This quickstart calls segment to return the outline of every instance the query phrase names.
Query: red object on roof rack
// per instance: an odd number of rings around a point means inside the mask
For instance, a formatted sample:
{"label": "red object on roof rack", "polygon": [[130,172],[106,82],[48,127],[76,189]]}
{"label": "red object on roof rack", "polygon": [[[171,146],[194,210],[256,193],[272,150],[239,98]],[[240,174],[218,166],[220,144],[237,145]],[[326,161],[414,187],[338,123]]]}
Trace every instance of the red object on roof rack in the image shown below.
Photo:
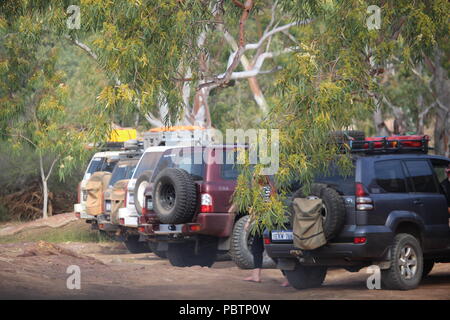
{"label": "red object on roof rack", "polygon": [[428,153],[428,144],[430,139],[428,135],[406,135],[404,136],[376,137],[368,137],[363,141],[351,141],[351,148],[352,152],[378,152],[383,153],[406,152],[415,152]]}

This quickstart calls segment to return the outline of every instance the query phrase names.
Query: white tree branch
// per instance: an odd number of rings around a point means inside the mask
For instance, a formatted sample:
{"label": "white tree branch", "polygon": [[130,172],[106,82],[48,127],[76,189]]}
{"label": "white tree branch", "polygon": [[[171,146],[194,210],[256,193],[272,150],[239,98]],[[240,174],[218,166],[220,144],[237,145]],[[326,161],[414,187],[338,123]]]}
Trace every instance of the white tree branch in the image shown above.
{"label": "white tree branch", "polygon": [[305,25],[310,23],[312,22],[311,18],[306,20],[298,21],[294,22],[281,26],[275,28],[268,32],[265,32],[258,42],[250,44],[246,44],[244,48],[244,51],[257,49],[269,38],[275,34],[279,32],[285,31],[294,26]]}

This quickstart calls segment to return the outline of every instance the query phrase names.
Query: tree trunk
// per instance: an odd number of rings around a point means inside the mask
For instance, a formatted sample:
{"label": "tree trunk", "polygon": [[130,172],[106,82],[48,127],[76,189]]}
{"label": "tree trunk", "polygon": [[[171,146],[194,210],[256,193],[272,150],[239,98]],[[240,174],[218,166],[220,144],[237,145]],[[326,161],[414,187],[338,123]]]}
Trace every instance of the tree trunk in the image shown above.
{"label": "tree trunk", "polygon": [[43,218],[46,219],[48,218],[48,188],[47,181],[46,179],[42,179],[43,187],[43,198],[44,196],[43,205]]}
{"label": "tree trunk", "polygon": [[436,48],[434,58],[434,69],[432,82],[432,86],[436,95],[436,99],[437,105],[435,115],[435,125],[434,132],[435,146],[434,144],[436,154],[441,155],[450,156],[450,143],[449,139],[450,131],[450,82],[446,71],[443,67],[441,62],[442,54],[441,50],[437,49]]}
{"label": "tree trunk", "polygon": [[381,105],[375,97],[374,99],[376,107],[377,106],[376,110],[374,110],[373,114],[373,118],[374,126],[376,133],[376,135],[381,136],[388,136],[389,132],[384,121],[382,112],[381,107]]}

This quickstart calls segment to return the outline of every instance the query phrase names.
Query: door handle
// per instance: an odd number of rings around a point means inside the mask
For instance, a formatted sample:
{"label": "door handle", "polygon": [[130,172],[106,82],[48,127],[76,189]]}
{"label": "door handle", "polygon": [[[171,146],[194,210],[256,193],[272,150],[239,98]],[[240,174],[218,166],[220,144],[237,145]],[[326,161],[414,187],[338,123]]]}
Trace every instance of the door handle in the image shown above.
{"label": "door handle", "polygon": [[423,205],[423,202],[420,200],[417,199],[412,202],[416,205]]}

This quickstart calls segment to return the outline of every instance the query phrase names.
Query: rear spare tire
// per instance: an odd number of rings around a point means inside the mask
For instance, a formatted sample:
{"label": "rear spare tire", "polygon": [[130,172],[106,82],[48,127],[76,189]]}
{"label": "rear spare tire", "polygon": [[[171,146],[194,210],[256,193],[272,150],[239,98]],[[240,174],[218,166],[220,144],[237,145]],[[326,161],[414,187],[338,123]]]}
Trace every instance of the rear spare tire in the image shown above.
{"label": "rear spare tire", "polygon": [[134,201],[136,210],[140,216],[141,214],[142,216],[142,208],[144,207],[145,195],[145,189],[149,186],[151,177],[152,177],[152,172],[151,170],[147,170],[142,173],[137,179],[135,184],[134,193]]}
{"label": "rear spare tire", "polygon": [[[244,269],[254,269],[254,264],[253,255],[251,251],[251,246],[253,238],[249,230],[245,230],[245,225],[249,218],[249,216],[244,216],[237,221],[234,226],[231,240],[230,251],[229,251],[231,258],[236,264],[239,268]],[[269,257],[264,250],[263,257],[263,268],[275,268],[275,262]]]}
{"label": "rear spare tire", "polygon": [[183,169],[173,168],[166,168],[156,177],[153,190],[153,208],[161,222],[165,224],[179,224],[191,221],[195,213],[197,206],[197,190],[195,182],[189,173]]}
{"label": "rear spare tire", "polygon": [[[344,202],[340,194],[334,189],[326,186],[325,184],[316,183],[312,185],[310,194],[323,200],[322,218],[324,234],[327,240],[330,240],[337,236],[344,226],[346,217],[346,211]],[[299,197],[305,197],[300,188],[292,196],[292,200]],[[293,208],[291,205],[291,212],[294,213]],[[291,225],[292,223],[292,217],[291,218]]]}

